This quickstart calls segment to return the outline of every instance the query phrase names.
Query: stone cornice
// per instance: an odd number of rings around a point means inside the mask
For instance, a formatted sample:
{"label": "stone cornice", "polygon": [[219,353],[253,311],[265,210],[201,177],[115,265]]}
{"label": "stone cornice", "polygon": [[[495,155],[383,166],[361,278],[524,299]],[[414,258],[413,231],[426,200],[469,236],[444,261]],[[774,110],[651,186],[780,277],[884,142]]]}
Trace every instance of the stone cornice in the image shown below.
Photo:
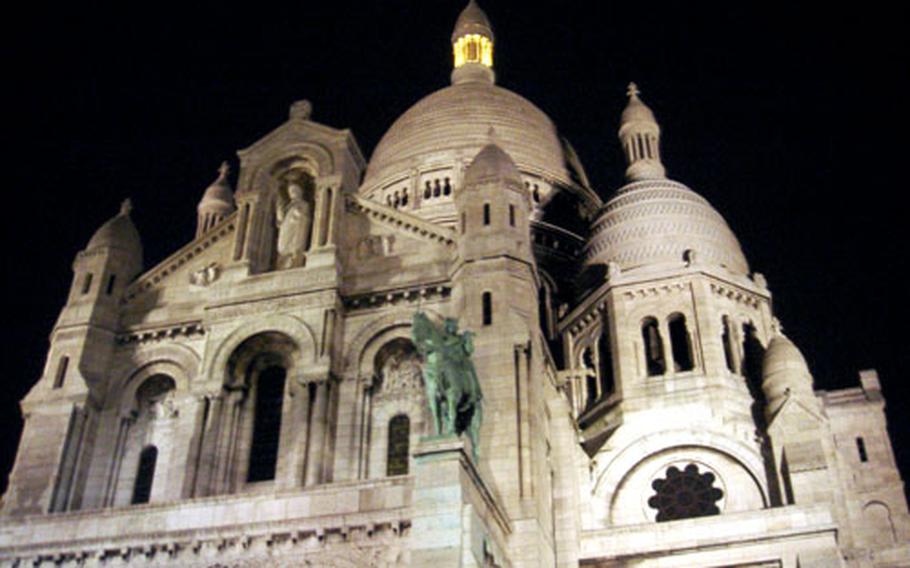
{"label": "stone cornice", "polygon": [[343,298],[343,304],[347,310],[361,310],[381,307],[388,304],[397,304],[402,303],[415,304],[420,301],[432,299],[444,299],[450,296],[453,287],[448,283],[435,283],[433,284],[423,284],[412,287],[373,291],[361,294],[352,294]]}
{"label": "stone cornice", "polygon": [[165,324],[158,326],[138,329],[126,330],[116,336],[116,340],[119,345],[148,343],[154,341],[159,341],[180,336],[190,337],[205,334],[205,329],[200,321],[194,321],[190,322]]}
{"label": "stone cornice", "polygon": [[593,319],[593,306],[600,310],[605,309],[608,292],[621,293],[628,299],[680,292],[688,288],[694,278],[703,277],[708,280],[712,291],[717,295],[729,298],[754,308],[770,298],[770,292],[745,278],[733,275],[729,278],[700,266],[676,270],[674,273],[663,273],[644,275],[631,274],[624,272],[606,281],[569,312],[556,326],[561,333],[571,328],[576,333],[587,326]]}
{"label": "stone cornice", "polygon": [[396,229],[406,231],[415,237],[452,247],[456,244],[454,231],[429,222],[417,217],[355,195],[346,195],[346,204],[349,210],[358,211],[381,223],[391,226]]}

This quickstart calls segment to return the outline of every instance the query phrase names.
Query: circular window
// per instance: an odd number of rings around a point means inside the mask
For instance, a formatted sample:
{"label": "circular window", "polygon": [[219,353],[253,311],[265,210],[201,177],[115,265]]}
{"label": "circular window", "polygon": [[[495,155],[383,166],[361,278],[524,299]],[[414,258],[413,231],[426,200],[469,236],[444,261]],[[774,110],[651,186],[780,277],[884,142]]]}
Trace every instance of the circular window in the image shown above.
{"label": "circular window", "polygon": [[696,464],[690,463],[681,470],[675,465],[668,467],[663,478],[655,479],[651,485],[655,492],[647,501],[650,508],[657,510],[656,521],[661,522],[720,514],[720,510],[717,504],[724,496],[723,490],[715,486],[716,476],[711,471],[701,472]]}

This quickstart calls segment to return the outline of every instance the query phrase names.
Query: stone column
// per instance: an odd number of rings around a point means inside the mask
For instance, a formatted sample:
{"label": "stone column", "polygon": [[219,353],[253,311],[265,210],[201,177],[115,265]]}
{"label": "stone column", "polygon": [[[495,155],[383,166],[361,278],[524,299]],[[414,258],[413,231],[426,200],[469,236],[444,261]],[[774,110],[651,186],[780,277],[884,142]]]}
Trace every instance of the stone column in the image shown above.
{"label": "stone column", "polygon": [[328,399],[327,393],[328,381],[321,381],[316,383],[310,403],[312,407],[309,432],[308,456],[307,454],[305,485],[310,486],[322,483],[324,466],[323,460],[325,440]]}
{"label": "stone column", "polygon": [[202,428],[201,434],[202,438],[198,457],[192,496],[197,497],[206,496],[212,494],[212,477],[216,465],[215,461],[223,408],[223,400],[220,394],[210,394],[205,396],[208,400],[209,410]]}
{"label": "stone column", "polygon": [[279,487],[286,488],[300,487],[304,485],[307,448],[307,439],[309,432],[309,427],[307,419],[310,400],[308,385],[295,381],[290,387],[289,410],[282,421],[281,430],[281,448],[279,452],[276,482]]}

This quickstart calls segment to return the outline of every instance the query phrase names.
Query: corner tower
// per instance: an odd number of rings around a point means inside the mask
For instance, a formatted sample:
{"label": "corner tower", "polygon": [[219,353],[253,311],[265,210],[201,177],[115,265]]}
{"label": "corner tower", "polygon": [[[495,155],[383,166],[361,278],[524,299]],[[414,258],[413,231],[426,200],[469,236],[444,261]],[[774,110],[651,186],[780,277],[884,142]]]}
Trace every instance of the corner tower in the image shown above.
{"label": "corner tower", "polygon": [[[583,259],[590,279],[587,296],[561,321],[569,389],[586,450],[596,463],[591,482],[596,501],[610,506],[590,512],[593,526],[617,526],[763,508],[779,502],[778,488],[768,470],[767,449],[763,431],[762,354],[772,332],[770,294],[761,275],[750,275],[748,264],[732,231],[706,200],[681,183],[667,179],[659,152],[660,126],[633,83],[618,133],[627,161],[627,183],[608,201],[594,222]],[[691,481],[712,480],[704,502],[682,512],[659,487],[671,488],[676,475]]]}

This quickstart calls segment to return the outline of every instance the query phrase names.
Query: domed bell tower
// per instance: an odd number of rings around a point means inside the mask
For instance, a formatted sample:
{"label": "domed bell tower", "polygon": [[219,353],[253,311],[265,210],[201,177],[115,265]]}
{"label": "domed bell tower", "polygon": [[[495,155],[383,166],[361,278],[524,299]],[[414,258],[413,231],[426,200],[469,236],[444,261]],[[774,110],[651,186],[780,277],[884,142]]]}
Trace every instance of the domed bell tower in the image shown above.
{"label": "domed bell tower", "polygon": [[483,420],[480,438],[480,471],[512,519],[536,518],[528,544],[518,554],[547,557],[553,552],[545,548],[550,536],[539,532],[541,526],[549,526],[550,502],[549,486],[533,486],[531,480],[545,478],[548,433],[543,419],[545,392],[542,349],[537,306],[537,280],[529,227],[530,200],[514,161],[492,141],[480,151],[466,171],[463,185],[455,194],[459,257],[453,273],[453,296],[462,327],[476,334],[474,360],[483,393]]}
{"label": "domed bell tower", "polygon": [[736,238],[720,214],[702,196],[666,176],[659,149],[661,131],[653,113],[641,99],[639,89],[631,83],[618,134],[627,163],[626,182],[606,204],[593,223],[584,254],[591,287],[584,300],[562,320],[567,381],[587,452],[595,459],[600,502],[613,503],[612,510],[590,511],[606,525],[623,525],[665,520],[670,518],[654,488],[675,472],[686,471],[721,481],[737,497],[706,505],[702,512],[758,509],[778,501],[765,438],[761,362],[772,328],[770,294],[761,275],[752,275]]}
{"label": "domed bell tower", "polygon": [[142,247],[138,232],[130,217],[131,205],[128,199],[122,205],[119,213],[100,227],[83,250],[77,254],[73,264],[73,280],[67,302],[58,319],[51,336],[51,345],[43,376],[21,402],[25,423],[19,453],[10,477],[9,490],[3,500],[3,511],[12,514],[36,514],[67,510],[72,507],[76,487],[85,483],[86,470],[81,456],[90,450],[94,420],[98,420],[96,409],[105,395],[109,364],[116,344],[115,337],[120,315],[120,300],[126,287],[142,269]]}

